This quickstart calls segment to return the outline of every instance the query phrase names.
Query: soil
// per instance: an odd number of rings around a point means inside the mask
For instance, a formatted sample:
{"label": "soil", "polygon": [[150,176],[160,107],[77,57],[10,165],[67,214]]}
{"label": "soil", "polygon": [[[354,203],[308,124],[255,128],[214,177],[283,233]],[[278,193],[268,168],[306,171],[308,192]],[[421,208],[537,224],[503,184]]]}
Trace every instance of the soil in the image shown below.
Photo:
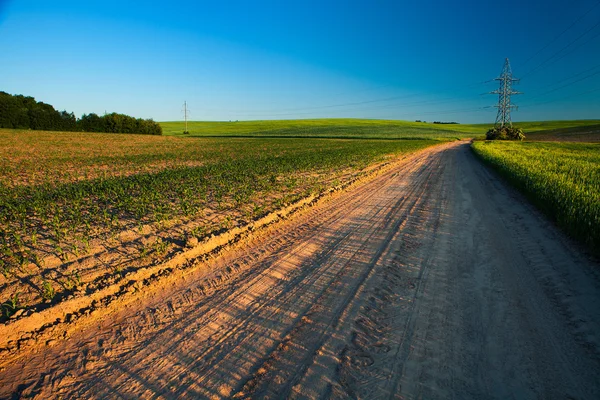
{"label": "soil", "polygon": [[327,199],[285,221],[252,235],[184,276],[150,285],[118,309],[65,331],[65,338],[54,338],[0,355],[0,398],[370,398],[494,398],[600,399],[600,265],[554,227],[519,195],[475,159],[465,141],[431,147],[396,163],[373,178]]}

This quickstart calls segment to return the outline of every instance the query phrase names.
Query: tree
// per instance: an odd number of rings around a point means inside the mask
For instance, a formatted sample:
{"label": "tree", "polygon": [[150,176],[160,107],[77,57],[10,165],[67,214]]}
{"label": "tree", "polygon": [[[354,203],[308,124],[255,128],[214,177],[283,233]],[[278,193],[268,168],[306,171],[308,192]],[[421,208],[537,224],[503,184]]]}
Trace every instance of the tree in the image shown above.
{"label": "tree", "polygon": [[20,95],[13,95],[0,91],[0,128],[19,129],[52,130],[73,131],[78,130],[89,132],[132,133],[162,135],[162,127],[151,119],[144,119],[136,118],[123,114],[114,113],[106,114],[101,117],[93,113],[84,115],[78,120],[72,112],[54,110],[54,106],[41,102],[37,102],[34,98]]}

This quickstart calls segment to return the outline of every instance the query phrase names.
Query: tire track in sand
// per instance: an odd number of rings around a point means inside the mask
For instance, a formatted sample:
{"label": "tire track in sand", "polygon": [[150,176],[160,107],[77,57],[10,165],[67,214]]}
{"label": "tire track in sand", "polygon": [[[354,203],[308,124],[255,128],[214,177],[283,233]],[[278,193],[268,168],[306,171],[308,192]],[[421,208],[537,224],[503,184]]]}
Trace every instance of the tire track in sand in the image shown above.
{"label": "tire track in sand", "polygon": [[[246,384],[243,390],[237,394],[238,397],[283,398],[293,395],[292,390],[306,374],[316,374],[309,369],[315,364],[315,359],[326,353],[323,345],[333,336],[348,335],[340,329],[348,315],[354,314],[348,310],[356,307],[356,303],[362,302],[361,293],[365,284],[373,275],[374,269],[384,254],[389,251],[390,243],[415,215],[420,215],[414,211],[429,202],[430,188],[437,182],[436,175],[440,163],[437,159],[423,165],[414,174],[411,187],[404,190],[406,196],[399,199],[390,209],[381,225],[366,238],[347,261],[333,285],[315,301],[303,320],[292,329],[283,342],[259,368],[257,373]],[[327,380],[324,374],[316,373],[318,379],[310,385],[302,386],[303,389],[315,389],[314,385]]]}
{"label": "tire track in sand", "polygon": [[106,320],[50,348],[43,349],[0,371],[0,397],[79,398],[226,398],[230,397],[301,398],[598,398],[600,311],[598,265],[582,256],[573,245],[471,156],[464,142],[437,146],[410,157],[376,178],[306,212],[295,219],[210,262],[211,275],[192,275],[169,290],[154,294]]}

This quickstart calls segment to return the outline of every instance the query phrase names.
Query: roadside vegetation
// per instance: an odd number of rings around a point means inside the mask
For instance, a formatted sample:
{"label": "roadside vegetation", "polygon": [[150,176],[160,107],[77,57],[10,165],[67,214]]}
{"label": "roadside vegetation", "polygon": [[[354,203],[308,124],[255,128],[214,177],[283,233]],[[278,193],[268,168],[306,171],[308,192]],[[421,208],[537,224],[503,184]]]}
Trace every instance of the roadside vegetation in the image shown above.
{"label": "roadside vegetation", "polygon": [[476,141],[472,147],[476,155],[495,169],[510,182],[527,195],[530,200],[551,219],[572,236],[584,243],[596,254],[600,254],[600,145],[587,143],[513,142],[494,142]]}
{"label": "roadside vegetation", "polygon": [[486,134],[486,140],[517,140],[522,141],[525,137],[522,128],[515,127],[509,126],[504,126],[500,127],[495,127],[488,130]]}
{"label": "roadside vegetation", "polygon": [[369,165],[439,143],[431,140],[368,140],[252,138],[205,138],[34,131],[0,130],[0,291],[3,321],[25,308],[30,312],[80,292],[91,293],[98,287],[139,268],[143,268],[172,253],[216,233],[249,223],[300,198],[323,191],[362,174]]}

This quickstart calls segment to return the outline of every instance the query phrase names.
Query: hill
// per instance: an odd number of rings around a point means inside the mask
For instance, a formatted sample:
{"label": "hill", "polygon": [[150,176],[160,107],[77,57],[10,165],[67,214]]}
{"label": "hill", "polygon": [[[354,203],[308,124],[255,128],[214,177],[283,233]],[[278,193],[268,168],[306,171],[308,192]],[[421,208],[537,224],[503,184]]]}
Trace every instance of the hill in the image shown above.
{"label": "hill", "polygon": [[[308,119],[304,120],[273,120],[220,122],[216,121],[188,121],[189,136],[216,137],[311,137],[334,138],[404,139],[447,139],[476,137],[482,137],[493,124],[440,124],[391,120],[345,119]],[[565,137],[569,135],[574,137],[580,132],[597,131],[600,124],[600,120],[576,120],[574,121],[547,121],[519,122],[514,125],[523,128],[527,136],[532,135],[538,140],[542,140],[559,135]],[[183,136],[184,122],[178,121],[160,122],[164,135]]]}

